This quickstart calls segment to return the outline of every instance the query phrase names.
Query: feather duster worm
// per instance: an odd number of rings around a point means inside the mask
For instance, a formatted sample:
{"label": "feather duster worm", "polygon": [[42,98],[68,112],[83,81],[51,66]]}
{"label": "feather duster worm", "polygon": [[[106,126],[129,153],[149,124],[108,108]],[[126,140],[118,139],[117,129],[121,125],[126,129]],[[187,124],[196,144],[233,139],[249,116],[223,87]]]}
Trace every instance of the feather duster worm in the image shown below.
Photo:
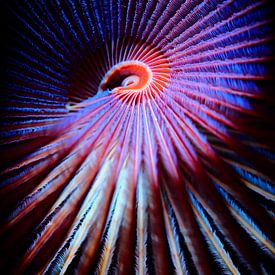
{"label": "feather duster worm", "polygon": [[274,107],[274,35],[271,2],[259,0],[213,0],[182,1],[178,0],[91,0],[45,1],[25,0],[2,3],[3,23],[6,33],[2,35],[4,64],[1,80],[1,122],[0,145],[1,154],[0,189],[1,221],[0,237],[1,259],[0,267],[3,272],[18,274],[46,273],[111,274],[156,274],[271,273],[274,256]]}

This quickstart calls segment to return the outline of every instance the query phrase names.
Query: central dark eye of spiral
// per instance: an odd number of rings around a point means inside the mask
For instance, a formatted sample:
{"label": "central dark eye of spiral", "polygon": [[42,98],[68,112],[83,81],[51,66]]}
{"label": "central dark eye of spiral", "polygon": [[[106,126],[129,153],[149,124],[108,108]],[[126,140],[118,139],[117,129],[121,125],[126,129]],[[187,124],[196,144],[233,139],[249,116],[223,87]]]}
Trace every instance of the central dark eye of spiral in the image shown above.
{"label": "central dark eye of spiral", "polygon": [[107,46],[102,45],[97,49],[92,50],[79,59],[75,59],[70,68],[72,72],[72,76],[70,76],[70,85],[68,93],[69,102],[66,108],[71,110],[70,106],[74,106],[77,104],[105,91],[114,95],[121,100],[126,101],[130,100],[134,102],[138,101],[149,100],[162,93],[167,89],[170,82],[172,69],[168,57],[157,47],[149,45],[142,41],[131,44],[125,45],[119,40],[116,46],[112,46],[112,42],[109,42]]}

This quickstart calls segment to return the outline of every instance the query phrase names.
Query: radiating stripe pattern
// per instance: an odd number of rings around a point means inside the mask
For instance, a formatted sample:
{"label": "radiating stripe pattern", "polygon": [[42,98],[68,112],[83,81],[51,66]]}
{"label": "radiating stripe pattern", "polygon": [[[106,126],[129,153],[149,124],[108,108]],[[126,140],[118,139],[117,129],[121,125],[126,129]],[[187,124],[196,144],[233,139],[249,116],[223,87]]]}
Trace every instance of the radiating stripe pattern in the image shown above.
{"label": "radiating stripe pattern", "polygon": [[12,0],[4,5],[8,19],[8,39],[4,42],[6,56],[5,71],[1,87],[1,121],[0,144],[1,155],[0,186],[1,226],[0,232],[1,252],[0,269],[9,274],[235,274],[271,274],[274,261],[274,180],[275,142],[274,101],[274,41],[272,1],[253,0],[65,0],[26,0],[20,1]]}

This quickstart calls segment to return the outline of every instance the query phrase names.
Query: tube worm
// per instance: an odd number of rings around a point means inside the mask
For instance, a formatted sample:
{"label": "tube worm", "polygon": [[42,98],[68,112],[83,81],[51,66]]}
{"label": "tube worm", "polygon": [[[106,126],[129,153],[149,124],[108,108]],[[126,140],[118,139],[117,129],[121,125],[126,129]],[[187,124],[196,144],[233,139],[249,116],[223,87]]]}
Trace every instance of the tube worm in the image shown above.
{"label": "tube worm", "polygon": [[274,163],[275,157],[274,136],[274,18],[271,1],[207,0],[186,1],[176,0],[75,0],[59,1],[12,0],[1,4],[3,36],[1,55],[4,59],[1,77],[0,188],[1,225],[0,232],[0,271],[9,274],[113,274],[216,274],[271,273],[274,259]]}

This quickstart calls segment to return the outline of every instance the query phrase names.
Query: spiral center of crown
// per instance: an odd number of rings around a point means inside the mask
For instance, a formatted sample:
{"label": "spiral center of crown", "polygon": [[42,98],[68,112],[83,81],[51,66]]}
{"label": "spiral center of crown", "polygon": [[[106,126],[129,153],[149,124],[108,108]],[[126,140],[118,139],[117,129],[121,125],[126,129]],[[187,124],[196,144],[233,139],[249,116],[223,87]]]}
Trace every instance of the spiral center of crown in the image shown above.
{"label": "spiral center of crown", "polygon": [[138,61],[125,61],[119,63],[111,68],[105,75],[102,80],[99,86],[99,91],[110,90],[114,92],[129,91],[136,92],[141,91],[147,88],[150,83],[152,79],[152,72],[148,65],[142,62]]}

